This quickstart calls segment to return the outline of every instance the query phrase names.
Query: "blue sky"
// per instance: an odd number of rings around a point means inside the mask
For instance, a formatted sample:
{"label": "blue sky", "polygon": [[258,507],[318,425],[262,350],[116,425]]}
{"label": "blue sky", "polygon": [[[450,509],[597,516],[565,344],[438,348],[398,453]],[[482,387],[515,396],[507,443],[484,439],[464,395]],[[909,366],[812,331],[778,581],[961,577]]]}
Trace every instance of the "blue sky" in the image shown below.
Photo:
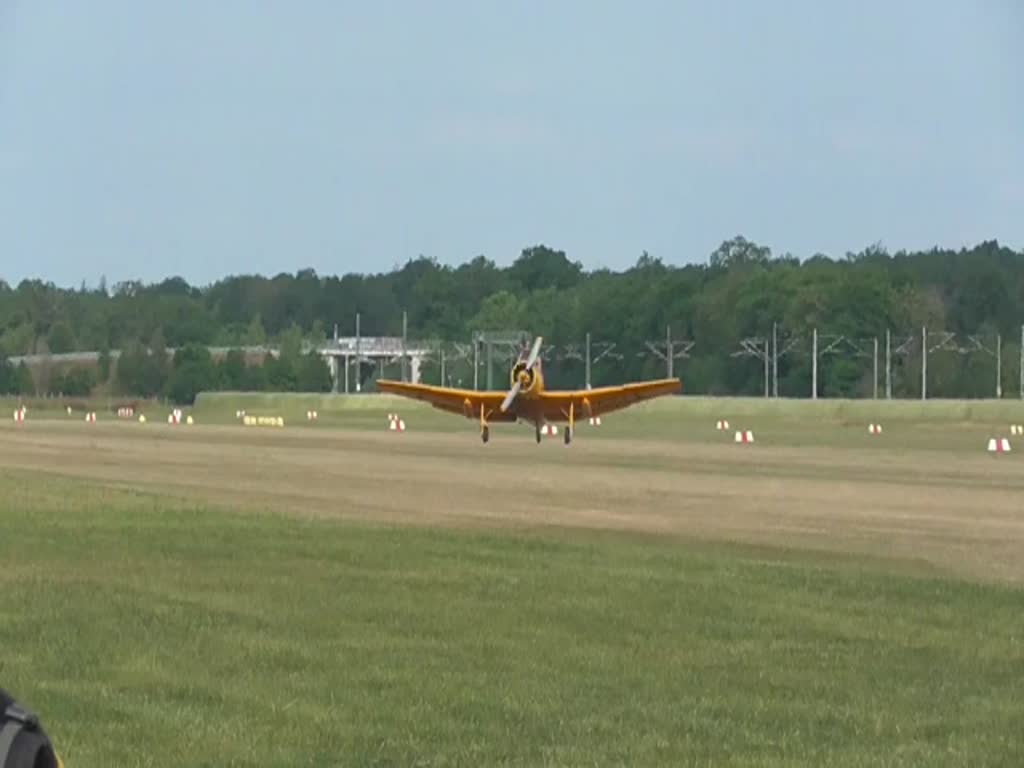
{"label": "blue sky", "polygon": [[644,249],[670,263],[703,261],[718,242],[737,234],[805,258],[820,250],[837,257],[880,240],[891,249],[965,245],[990,238],[1024,248],[1024,6],[1014,0],[828,3],[583,1],[348,2],[344,0],[173,2],[3,0],[0,4],[0,277],[12,283],[31,275],[66,285],[179,275],[199,284],[237,273],[382,271],[422,253],[453,264],[482,254],[508,264],[523,247],[541,243],[562,249],[588,267],[627,268]]}

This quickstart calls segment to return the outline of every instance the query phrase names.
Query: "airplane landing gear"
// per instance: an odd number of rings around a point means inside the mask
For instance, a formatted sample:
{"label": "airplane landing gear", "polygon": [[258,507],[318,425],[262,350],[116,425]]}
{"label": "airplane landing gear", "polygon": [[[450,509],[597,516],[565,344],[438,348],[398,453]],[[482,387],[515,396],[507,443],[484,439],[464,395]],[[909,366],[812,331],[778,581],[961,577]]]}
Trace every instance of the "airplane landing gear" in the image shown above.
{"label": "airplane landing gear", "polygon": [[542,439],[541,432],[541,427],[538,422],[535,426],[535,433],[536,441],[539,445]]}
{"label": "airplane landing gear", "polygon": [[488,443],[490,434],[488,425],[483,425],[481,432],[481,439],[484,444]]}
{"label": "airplane landing gear", "polygon": [[571,441],[572,437],[572,431],[570,427],[566,426],[564,433],[564,444],[569,445]]}

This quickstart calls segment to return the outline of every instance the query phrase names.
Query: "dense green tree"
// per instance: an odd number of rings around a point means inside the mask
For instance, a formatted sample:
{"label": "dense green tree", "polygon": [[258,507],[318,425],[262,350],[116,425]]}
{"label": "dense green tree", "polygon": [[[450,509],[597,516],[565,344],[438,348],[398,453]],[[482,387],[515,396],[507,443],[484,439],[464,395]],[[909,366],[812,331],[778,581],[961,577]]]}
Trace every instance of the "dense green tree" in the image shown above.
{"label": "dense green tree", "polygon": [[148,352],[139,342],[129,343],[121,352],[116,369],[116,379],[117,389],[124,394],[134,394],[146,396],[152,394],[148,389],[145,377],[145,371],[148,359]]}
{"label": "dense green tree", "polygon": [[55,377],[50,386],[51,394],[60,394],[75,397],[84,397],[89,395],[96,383],[96,377],[93,369],[84,367],[74,367]]}
{"label": "dense green tree", "polygon": [[15,384],[16,394],[24,396],[30,396],[36,393],[35,383],[31,373],[26,363],[22,361],[15,370]]}
{"label": "dense green tree", "polygon": [[209,391],[217,388],[218,372],[207,347],[193,343],[179,349],[174,353],[173,368],[165,388],[165,393],[172,402],[185,405],[193,403],[197,394],[204,391]]}
{"label": "dense green tree", "polygon": [[[26,280],[14,287],[0,281],[0,353],[10,356],[70,350],[123,350],[114,381],[119,391],[144,395],[165,392],[174,368],[165,350],[193,345],[268,346],[281,350],[281,358],[249,366],[237,356],[219,365],[212,386],[251,389],[323,387],[322,371],[305,370],[304,347],[325,341],[337,323],[341,335],[353,335],[358,312],[363,336],[400,334],[405,310],[411,339],[467,342],[474,331],[520,329],[541,334],[560,351],[581,343],[588,332],[595,342],[617,345],[592,367],[595,385],[665,373],[664,363],[649,353],[648,343],[663,340],[668,326],[675,338],[697,340],[688,358],[675,361],[686,391],[725,394],[763,393],[763,360],[736,355],[744,338],[770,338],[775,323],[781,339],[800,339],[779,361],[780,395],[808,395],[810,374],[809,338],[812,330],[858,343],[861,352],[890,330],[901,350],[892,360],[895,396],[918,396],[920,385],[920,327],[982,336],[986,347],[965,355],[937,350],[929,361],[933,395],[990,396],[995,389],[994,337],[1002,334],[1004,390],[1016,392],[1018,370],[1013,358],[1024,321],[1024,255],[990,240],[968,249],[889,253],[880,243],[834,258],[818,253],[802,261],[788,254],[775,258],[768,247],[736,235],[717,246],[705,262],[678,266],[644,251],[629,270],[586,270],[563,252],[542,244],[526,249],[505,269],[482,255],[453,268],[427,256],[413,259],[385,274],[321,276],[310,270],[267,277],[241,274],[201,288],[174,277],[153,285],[127,280],[108,289],[62,289],[41,280]],[[852,354],[825,355],[819,366],[820,393],[862,395],[872,392],[870,360]],[[583,382],[583,361],[563,354],[553,357],[546,368],[553,386],[577,386]],[[472,382],[471,365],[449,358],[448,371],[455,381]],[[33,370],[41,390],[53,389],[47,370],[63,367],[56,362]],[[427,376],[439,376],[438,365],[429,365]]]}
{"label": "dense green tree", "polygon": [[149,395],[160,393],[166,385],[170,371],[168,360],[168,352],[162,328],[158,326],[154,331],[149,343],[148,354],[144,359],[142,368],[143,386],[142,394]]}
{"label": "dense green tree", "polygon": [[298,358],[281,354],[279,357],[270,356],[265,360],[263,367],[265,374],[265,388],[273,391],[290,392],[298,391],[298,372],[297,368]]}
{"label": "dense green tree", "polygon": [[228,351],[220,366],[220,382],[223,389],[230,391],[241,391],[246,389],[246,362],[243,352],[237,348]]}
{"label": "dense green tree", "polygon": [[323,393],[331,391],[332,381],[329,369],[321,356],[314,352],[302,356],[297,367],[296,384],[297,391],[304,392],[318,392]]}
{"label": "dense green tree", "polygon": [[111,352],[109,346],[104,342],[99,349],[98,360],[98,379],[100,383],[105,383],[109,380],[111,372]]}
{"label": "dense green tree", "polygon": [[0,356],[0,395],[10,395],[17,394],[18,388],[16,369],[6,357]]}
{"label": "dense green tree", "polygon": [[268,390],[269,388],[267,377],[267,371],[265,365],[251,365],[246,367],[243,376],[241,390],[246,391],[255,392]]}
{"label": "dense green tree", "polygon": [[710,255],[709,262],[710,266],[728,268],[740,267],[758,264],[766,264],[771,258],[771,249],[751,242],[742,236],[737,236],[724,242]]}
{"label": "dense green tree", "polygon": [[250,346],[261,346],[265,344],[267,340],[266,335],[260,314],[256,313],[252,318],[248,324],[245,336],[245,343]]}
{"label": "dense green tree", "polygon": [[57,322],[51,327],[47,336],[47,345],[51,353],[56,354],[60,354],[70,352],[75,349],[75,337],[67,322],[62,320]]}
{"label": "dense green tree", "polygon": [[554,250],[542,245],[524,249],[508,271],[511,281],[527,292],[550,288],[560,291],[575,287],[583,278],[583,269],[581,263],[570,261],[564,252]]}
{"label": "dense green tree", "polygon": [[468,324],[471,331],[502,330],[518,330],[527,320],[524,302],[510,291],[501,290],[485,298],[481,304],[478,312],[470,320]]}

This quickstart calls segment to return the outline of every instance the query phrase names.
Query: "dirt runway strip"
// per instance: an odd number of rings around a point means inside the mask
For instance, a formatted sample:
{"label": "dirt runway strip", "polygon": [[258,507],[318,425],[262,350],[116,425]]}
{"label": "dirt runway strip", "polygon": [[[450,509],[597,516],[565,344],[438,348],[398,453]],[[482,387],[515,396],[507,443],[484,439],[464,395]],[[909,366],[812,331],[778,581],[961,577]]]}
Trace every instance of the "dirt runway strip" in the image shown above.
{"label": "dirt runway strip", "polygon": [[0,427],[0,470],[40,472],[85,479],[103,485],[155,491],[244,508],[266,509],[306,516],[364,519],[427,525],[533,527],[550,526],[610,529],[857,553],[917,562],[963,576],[1024,583],[1024,456],[946,455],[932,451],[816,447],[812,449],[634,440],[586,440],[584,433],[568,450],[558,438],[537,446],[525,430],[502,431],[485,447],[471,431],[457,434],[251,429],[236,427],[178,427],[121,423],[91,425],[43,421]]}

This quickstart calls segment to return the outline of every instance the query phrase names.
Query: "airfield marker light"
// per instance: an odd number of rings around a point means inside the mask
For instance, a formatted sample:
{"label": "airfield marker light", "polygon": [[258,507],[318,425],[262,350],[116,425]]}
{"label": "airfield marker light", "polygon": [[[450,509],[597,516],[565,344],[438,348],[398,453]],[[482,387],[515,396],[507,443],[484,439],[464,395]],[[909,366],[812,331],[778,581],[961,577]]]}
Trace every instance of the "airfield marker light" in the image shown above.
{"label": "airfield marker light", "polygon": [[874,435],[878,435],[882,433],[882,426],[879,424],[869,424],[868,430],[869,434]]}
{"label": "airfield marker light", "polygon": [[988,442],[988,452],[993,453],[1007,453],[1011,452],[1011,446],[1007,438],[990,438]]}
{"label": "airfield marker light", "polygon": [[726,420],[720,420],[716,422],[716,429],[719,431],[725,431],[729,430],[730,426],[729,422]]}
{"label": "airfield marker light", "polygon": [[754,436],[752,431],[747,430],[745,431],[739,431],[735,432],[734,441],[739,444],[746,444],[754,442]]}

